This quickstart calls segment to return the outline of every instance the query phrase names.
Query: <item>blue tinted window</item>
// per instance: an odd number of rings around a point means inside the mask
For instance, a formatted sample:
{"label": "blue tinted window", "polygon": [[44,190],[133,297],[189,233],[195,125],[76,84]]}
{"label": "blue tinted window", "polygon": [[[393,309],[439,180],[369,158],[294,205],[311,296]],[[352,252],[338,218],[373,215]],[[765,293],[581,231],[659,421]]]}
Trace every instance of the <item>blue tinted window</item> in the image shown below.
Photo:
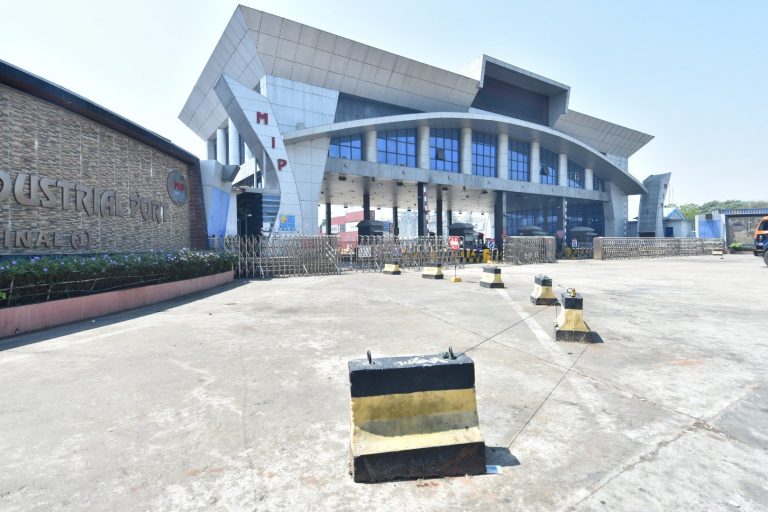
{"label": "blue tinted window", "polygon": [[593,180],[593,190],[602,191],[606,191],[605,181],[599,177],[594,175]]}
{"label": "blue tinted window", "polygon": [[603,236],[605,231],[605,225],[603,205],[599,202],[573,203],[569,201],[567,213],[567,226],[568,232],[565,240],[571,240],[572,236],[570,230],[576,227],[588,227],[593,229],[598,236]]}
{"label": "blue tinted window", "polygon": [[559,158],[558,154],[545,149],[541,147],[540,154],[540,159],[541,167],[539,171],[540,173],[540,183],[556,185],[558,184],[558,168]]}
{"label": "blue tinted window", "polygon": [[509,155],[508,159],[509,175],[509,179],[520,181],[530,181],[530,143],[514,140],[509,140]]}
{"label": "blue tinted window", "polygon": [[362,160],[362,135],[358,134],[348,136],[332,137],[329,146],[328,156],[334,158],[345,158],[351,160]]}
{"label": "blue tinted window", "polygon": [[574,188],[585,188],[585,168],[569,160],[568,163],[568,186]]}
{"label": "blue tinted window", "polygon": [[430,129],[430,169],[456,173],[460,172],[460,158],[459,154],[460,140],[460,134],[459,130],[447,129]]}
{"label": "blue tinted window", "polygon": [[382,163],[412,167],[416,167],[416,133],[415,129],[402,129],[398,130],[381,131],[377,133],[377,162]]}
{"label": "blue tinted window", "polygon": [[496,144],[497,138],[495,135],[473,132],[472,137],[472,174],[482,176],[496,177]]}

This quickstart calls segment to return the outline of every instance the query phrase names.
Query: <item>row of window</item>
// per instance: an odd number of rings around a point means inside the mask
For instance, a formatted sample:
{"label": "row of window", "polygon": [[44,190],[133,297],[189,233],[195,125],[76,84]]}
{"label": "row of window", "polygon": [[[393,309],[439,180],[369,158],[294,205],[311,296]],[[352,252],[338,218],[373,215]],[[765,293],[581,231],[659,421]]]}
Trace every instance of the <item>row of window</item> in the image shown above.
{"label": "row of window", "polygon": [[[377,163],[416,167],[416,129],[401,129],[377,132]],[[456,129],[431,129],[429,138],[430,150],[430,169],[455,173],[460,173],[460,131]],[[497,139],[495,135],[473,132],[472,137],[472,175],[496,177]],[[531,181],[530,143],[510,139],[508,155],[508,178],[517,181]],[[329,157],[362,160],[362,135],[358,134],[331,138],[329,149]],[[559,181],[559,154],[541,147],[540,156],[539,182],[543,184],[557,185]],[[569,187],[585,189],[585,168],[569,160],[567,168]],[[594,175],[593,182],[593,190],[605,191],[605,181]]]}
{"label": "row of window", "polygon": [[[535,226],[548,235],[554,235],[563,228],[562,213],[559,208],[549,207],[540,207],[507,212],[507,227],[509,234],[515,236],[525,234],[525,226]],[[583,203],[569,204],[567,211],[567,227],[568,231],[566,239],[570,240],[570,229],[577,227],[590,227],[600,236],[604,235],[605,225],[604,213],[602,204],[598,202]]]}

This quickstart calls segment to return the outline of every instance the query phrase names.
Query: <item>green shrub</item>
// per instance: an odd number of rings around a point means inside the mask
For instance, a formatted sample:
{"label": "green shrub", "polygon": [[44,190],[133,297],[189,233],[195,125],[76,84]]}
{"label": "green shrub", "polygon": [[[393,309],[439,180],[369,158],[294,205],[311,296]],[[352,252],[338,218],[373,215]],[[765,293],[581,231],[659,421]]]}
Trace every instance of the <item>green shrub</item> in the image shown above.
{"label": "green shrub", "polygon": [[112,290],[193,278],[224,272],[232,269],[237,259],[236,253],[182,249],[177,251],[156,251],[145,253],[79,255],[65,256],[3,257],[0,261],[0,307],[20,305],[91,294]]}

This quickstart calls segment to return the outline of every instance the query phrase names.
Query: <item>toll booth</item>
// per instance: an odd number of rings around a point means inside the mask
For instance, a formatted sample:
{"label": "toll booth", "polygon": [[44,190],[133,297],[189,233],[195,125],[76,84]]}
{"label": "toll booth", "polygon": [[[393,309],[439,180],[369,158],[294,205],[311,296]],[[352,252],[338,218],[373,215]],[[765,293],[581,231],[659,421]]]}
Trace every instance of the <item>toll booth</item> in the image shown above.
{"label": "toll booth", "polygon": [[368,220],[364,220],[357,223],[358,236],[383,236],[384,232],[384,221]]}
{"label": "toll booth", "polygon": [[546,236],[546,235],[541,228],[537,226],[530,225],[528,226],[523,226],[518,228],[518,232],[520,236]]}
{"label": "toll booth", "polygon": [[464,242],[464,247],[470,247],[474,244],[476,237],[474,230],[474,225],[467,223],[452,223],[448,228],[449,236],[459,236],[463,238]]}
{"label": "toll booth", "polygon": [[591,228],[587,227],[575,227],[570,229],[570,237],[569,242],[574,239],[576,239],[579,245],[591,245],[594,237],[597,236],[595,230]]}

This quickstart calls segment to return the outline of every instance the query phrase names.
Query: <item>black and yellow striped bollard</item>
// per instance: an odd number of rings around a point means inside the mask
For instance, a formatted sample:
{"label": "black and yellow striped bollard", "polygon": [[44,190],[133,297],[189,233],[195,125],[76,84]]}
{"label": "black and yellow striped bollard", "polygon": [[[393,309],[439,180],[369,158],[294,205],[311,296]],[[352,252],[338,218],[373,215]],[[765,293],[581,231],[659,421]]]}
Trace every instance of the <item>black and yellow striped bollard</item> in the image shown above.
{"label": "black and yellow striped bollard", "polygon": [[487,266],[483,268],[483,274],[480,282],[479,283],[481,287],[488,288],[504,288],[504,284],[501,278],[501,270],[499,267],[491,266]]}
{"label": "black and yellow striped bollard", "polygon": [[571,288],[561,295],[560,303],[561,309],[558,315],[555,336],[556,341],[584,342],[588,343],[592,342],[592,332],[584,321],[583,316],[583,297]]}
{"label": "black and yellow striped bollard", "polygon": [[393,480],[482,474],[486,472],[485,445],[479,426],[476,401],[474,363],[467,355],[454,356],[450,349],[447,354],[373,359],[368,351],[368,359],[353,360],[348,362],[351,394],[351,470],[355,482],[377,482]]}
{"label": "black and yellow striped bollard", "polygon": [[557,304],[558,301],[553,292],[552,285],[552,279],[544,275],[537,275],[535,278],[534,288],[530,296],[531,302],[536,305],[552,305]]}
{"label": "black and yellow striped bollard", "polygon": [[392,275],[401,275],[400,264],[399,260],[389,260],[385,262],[385,265],[383,270],[383,274]]}
{"label": "black and yellow striped bollard", "polygon": [[422,273],[422,278],[427,279],[440,280],[444,279],[444,275],[442,269],[442,263],[426,263],[423,268]]}

